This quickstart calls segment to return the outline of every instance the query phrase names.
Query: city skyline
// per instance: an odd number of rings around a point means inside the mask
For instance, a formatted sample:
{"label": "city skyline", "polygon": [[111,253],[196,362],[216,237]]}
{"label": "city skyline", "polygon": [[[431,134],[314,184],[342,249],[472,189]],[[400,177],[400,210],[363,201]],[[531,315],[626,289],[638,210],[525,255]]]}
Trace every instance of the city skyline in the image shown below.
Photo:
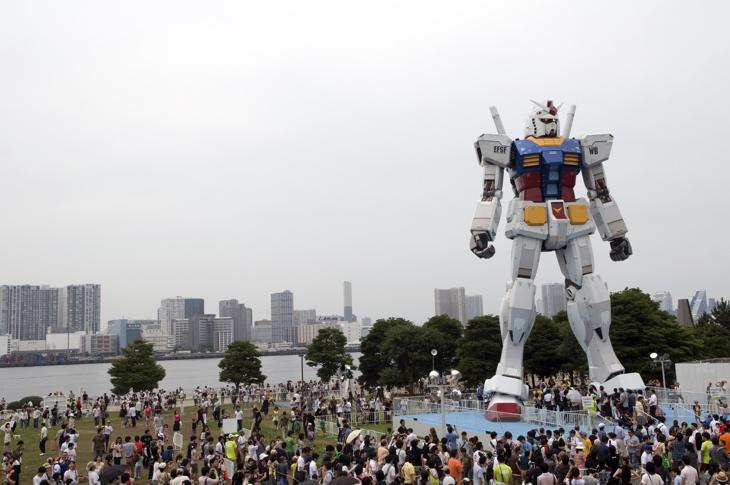
{"label": "city skyline", "polygon": [[[497,314],[509,270],[510,242],[504,236],[504,219],[495,242],[497,257],[481,262],[467,248],[474,205],[482,193],[482,175],[472,147],[479,134],[495,132],[488,106],[498,106],[507,134],[521,138],[531,98],[577,105],[572,134],[611,133],[615,138],[607,172],[612,194],[619,201],[635,255],[619,264],[609,260],[609,245],[594,237],[595,270],[613,291],[636,286],[650,293],[672,282],[672,294],[690,296],[700,287],[715,295],[730,295],[726,249],[730,228],[717,220],[717,208],[725,206],[724,165],[715,141],[724,139],[729,72],[721,39],[730,4],[718,0],[658,10],[652,3],[632,3],[632,14],[597,3],[569,1],[557,9],[550,3],[464,3],[447,8],[429,1],[414,6],[386,4],[224,3],[204,16],[192,3],[164,1],[148,6],[141,17],[133,4],[91,3],[80,10],[41,0],[40,4],[5,2],[0,8],[0,30],[6,40],[0,88],[0,156],[4,238],[0,264],[7,282],[95,281],[103,286],[102,322],[115,318],[151,318],[164,295],[195,295],[210,302],[237,297],[264,317],[271,292],[290,287],[299,301],[326,313],[341,312],[343,280],[356,284],[355,313],[379,318],[397,315],[420,323],[431,316],[433,288],[462,286],[484,296],[484,313]],[[554,257],[543,257],[536,285],[563,281]],[[576,61],[557,66],[548,51],[566,45],[565,55]],[[531,60],[527,76],[524,49],[544,46]],[[499,64],[488,56],[489,47],[500,45]],[[542,32],[554,25],[547,46]],[[506,183],[504,207],[513,196]],[[586,196],[580,181],[575,194]],[[692,142],[677,141],[691,133]]]}

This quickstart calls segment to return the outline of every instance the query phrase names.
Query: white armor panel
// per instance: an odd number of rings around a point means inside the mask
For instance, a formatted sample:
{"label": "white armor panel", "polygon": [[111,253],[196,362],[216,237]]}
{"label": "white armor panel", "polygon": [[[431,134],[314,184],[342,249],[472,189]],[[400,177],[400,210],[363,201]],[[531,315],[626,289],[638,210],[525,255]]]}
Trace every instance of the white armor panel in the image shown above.
{"label": "white armor panel", "polygon": [[613,136],[609,134],[603,134],[601,135],[589,135],[580,140],[580,142],[583,154],[583,164],[589,167],[592,167],[605,161],[609,158],[613,140]]}
{"label": "white armor panel", "polygon": [[[580,224],[571,222],[569,214],[562,218],[556,217],[551,208],[551,203],[562,203],[567,212],[572,205],[581,205],[588,207],[586,199],[579,199],[574,202],[565,202],[558,200],[553,200],[546,202],[535,202],[512,199],[509,204],[506,215],[505,235],[510,239],[520,236],[543,240],[543,249],[558,249],[564,247],[569,240],[591,234],[595,231],[595,226],[591,218]],[[526,209],[537,206],[544,208],[545,220],[544,224],[535,225],[525,220]]]}
{"label": "white armor panel", "polygon": [[612,198],[609,202],[602,202],[599,198],[595,198],[590,202],[591,214],[595,222],[602,239],[605,241],[614,239],[618,237],[623,236],[627,233],[627,229],[617,204]]}
{"label": "white armor panel", "polygon": [[593,272],[593,253],[589,237],[579,237],[568,241],[566,248],[561,250],[556,251],[558,261],[561,271],[567,280],[571,281],[574,285],[578,287],[582,286],[583,275],[589,274]]}
{"label": "white armor panel", "polygon": [[501,213],[501,203],[498,198],[494,198],[489,201],[480,201],[476,208],[471,228],[472,234],[483,233],[488,233],[492,242],[496,236],[496,235]]}
{"label": "white armor panel", "polygon": [[510,163],[511,147],[512,141],[509,136],[505,135],[489,134],[482,134],[475,143],[475,149],[477,154],[478,160],[480,164],[489,163],[505,168],[510,168]]}

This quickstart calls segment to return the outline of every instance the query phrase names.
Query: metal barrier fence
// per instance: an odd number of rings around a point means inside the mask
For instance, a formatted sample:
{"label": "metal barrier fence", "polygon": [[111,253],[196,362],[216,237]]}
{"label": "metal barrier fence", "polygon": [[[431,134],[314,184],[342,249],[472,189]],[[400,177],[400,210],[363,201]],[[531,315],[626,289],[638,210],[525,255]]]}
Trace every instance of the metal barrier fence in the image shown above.
{"label": "metal barrier fence", "polygon": [[[589,429],[597,418],[584,411],[557,411],[529,406],[525,406],[519,420],[540,426],[572,428],[578,426],[582,429]],[[394,417],[418,414],[438,413],[442,412],[440,401],[408,399],[403,399],[395,403]],[[485,410],[482,402],[474,400],[456,400],[446,399],[444,412],[451,413],[465,412],[463,413],[484,412]]]}

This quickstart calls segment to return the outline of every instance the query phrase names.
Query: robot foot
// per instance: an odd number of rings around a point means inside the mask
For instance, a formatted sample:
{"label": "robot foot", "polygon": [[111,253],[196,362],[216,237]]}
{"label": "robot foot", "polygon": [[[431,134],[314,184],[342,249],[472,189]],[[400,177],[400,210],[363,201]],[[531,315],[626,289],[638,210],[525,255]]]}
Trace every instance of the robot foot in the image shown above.
{"label": "robot foot", "polygon": [[619,388],[635,390],[645,390],[645,385],[641,376],[637,373],[623,373],[615,376],[602,383],[596,382],[592,383],[597,390],[603,385],[604,390],[610,394],[615,389],[619,389]]}
{"label": "robot foot", "polygon": [[487,411],[486,416],[487,420],[492,421],[520,421],[523,410],[523,402],[528,396],[528,389],[521,379],[498,374],[485,381],[484,388],[485,395],[489,397],[486,402]]}
{"label": "robot foot", "polygon": [[494,394],[487,403],[486,419],[490,421],[511,421],[509,422],[520,421],[523,410],[523,405],[521,400],[514,396],[499,394]]}

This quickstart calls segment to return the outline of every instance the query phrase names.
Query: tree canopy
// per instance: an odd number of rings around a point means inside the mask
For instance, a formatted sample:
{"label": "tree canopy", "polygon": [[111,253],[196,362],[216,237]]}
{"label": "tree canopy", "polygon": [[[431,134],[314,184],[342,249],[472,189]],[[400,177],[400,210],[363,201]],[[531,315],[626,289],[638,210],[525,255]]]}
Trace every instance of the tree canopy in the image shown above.
{"label": "tree canopy", "polygon": [[387,319],[380,319],[375,322],[367,336],[361,339],[361,356],[359,360],[359,369],[361,374],[358,379],[361,384],[371,387],[374,387],[380,384],[380,375],[381,371],[389,366],[390,360],[384,349],[382,344],[387,334],[394,331],[398,328],[414,325],[409,321],[401,318],[389,318]]}
{"label": "tree canopy", "polygon": [[346,369],[346,365],[352,366],[353,361],[351,355],[346,350],[347,339],[343,332],[338,328],[325,328],[320,330],[307,349],[306,358],[308,367],[318,367],[317,376],[323,381],[328,381],[339,372],[347,377],[351,377],[351,371]]}
{"label": "tree canopy", "polygon": [[138,338],[122,350],[122,356],[113,360],[108,372],[111,378],[112,392],[119,395],[128,393],[131,388],[135,391],[148,391],[157,388],[159,382],[164,379],[166,372],[164,368],[156,362],[154,358],[153,345]]}
{"label": "tree canopy", "polygon": [[500,357],[502,346],[499,319],[493,315],[483,315],[470,320],[465,328],[463,337],[457,343],[456,356],[458,361],[457,366],[466,385],[475,387],[481,384],[495,373]]}
{"label": "tree canopy", "polygon": [[[464,383],[473,388],[494,374],[500,358],[502,343],[498,316],[488,315],[473,318],[464,328],[459,322],[443,314],[431,318],[420,327],[407,320],[394,318],[376,321],[369,335],[361,341],[360,382],[365,385],[408,386],[427,375],[431,368],[430,349],[438,349],[435,367],[440,372],[455,367],[461,371]],[[628,288],[611,294],[612,318],[610,337],[617,356],[628,372],[638,372],[647,380],[661,377],[661,368],[653,364],[650,353],[667,354],[673,362],[680,362],[729,356],[724,345],[730,337],[730,303],[722,299],[713,311],[702,318],[696,327],[680,326],[675,317],[661,310],[649,295],[636,288]],[[552,318],[539,314],[525,346],[524,373],[547,377],[562,371],[570,371],[585,375],[587,371],[586,355],[573,334],[566,312],[562,311]],[[674,376],[674,367],[666,368],[668,383]]]}
{"label": "tree canopy", "polygon": [[431,318],[423,324],[423,331],[426,333],[422,336],[431,346],[427,350],[435,349],[438,353],[434,359],[435,370],[442,372],[447,371],[457,366],[456,350],[458,341],[462,338],[464,328],[461,322],[446,315],[439,315]]}
{"label": "tree canopy", "polygon": [[245,341],[237,341],[230,344],[218,365],[220,369],[219,378],[220,382],[228,382],[232,383],[237,387],[242,384],[246,385],[251,384],[262,384],[267,377],[261,373],[261,365],[260,354],[256,347],[252,343]]}

